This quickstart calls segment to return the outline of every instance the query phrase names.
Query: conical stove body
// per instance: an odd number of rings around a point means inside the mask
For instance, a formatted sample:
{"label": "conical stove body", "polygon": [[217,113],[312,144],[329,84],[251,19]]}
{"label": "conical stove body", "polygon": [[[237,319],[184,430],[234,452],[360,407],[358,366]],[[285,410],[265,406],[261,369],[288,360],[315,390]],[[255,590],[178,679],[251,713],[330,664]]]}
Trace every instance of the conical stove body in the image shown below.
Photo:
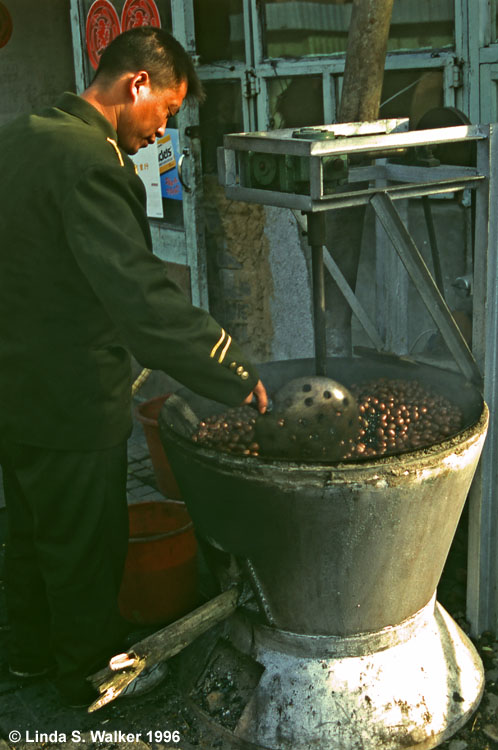
{"label": "conical stove body", "polygon": [[[250,582],[258,603],[258,614],[242,609],[224,630],[228,640],[199,646],[205,655],[188,674],[188,693],[199,704],[220,669],[234,676],[232,707],[223,721],[223,707],[200,706],[232,738],[234,746],[289,750],[307,750],[312,747],[334,750],[433,748],[465,722],[479,702],[483,687],[482,665],[472,645],[447,613],[435,602],[435,592],[480,455],[487,427],[487,410],[477,392],[457,376],[444,373],[444,394],[457,399],[463,410],[466,427],[458,436],[430,448],[368,462],[335,465],[309,464],[230,456],[198,448],[169,429],[166,412],[161,416],[163,441],[198,533],[212,547],[236,557]],[[276,386],[311,369],[309,361],[266,364],[263,380]],[[442,374],[427,367],[386,372],[385,364],[368,363],[368,376],[416,377],[434,386]],[[330,375],[347,384],[364,379],[361,360],[330,360]]]}

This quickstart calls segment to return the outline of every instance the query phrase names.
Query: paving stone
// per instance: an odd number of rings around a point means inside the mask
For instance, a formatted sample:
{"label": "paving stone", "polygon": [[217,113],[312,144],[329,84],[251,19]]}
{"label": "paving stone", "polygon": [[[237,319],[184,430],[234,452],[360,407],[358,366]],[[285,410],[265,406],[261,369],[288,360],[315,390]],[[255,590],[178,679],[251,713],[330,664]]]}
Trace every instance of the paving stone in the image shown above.
{"label": "paving stone", "polygon": [[135,476],[140,478],[141,477],[150,476],[152,475],[150,467],[146,466],[146,467],[141,468],[133,472]]}
{"label": "paving stone", "polygon": [[152,494],[156,494],[157,490],[154,488],[147,485],[143,485],[133,489],[128,493],[129,496],[134,497],[138,497],[142,498]]}
{"label": "paving stone", "polygon": [[143,481],[143,477],[149,476],[149,477],[154,475],[154,472],[151,466],[143,466],[133,472],[132,477],[141,481]]}
{"label": "paving stone", "polygon": [[129,473],[128,477],[128,481],[143,482],[143,478],[141,477],[145,476],[146,471],[148,475],[152,474],[152,469],[145,469],[145,471],[143,469],[139,469],[131,473]]}
{"label": "paving stone", "polygon": [[133,477],[132,477],[127,480],[127,489],[133,489],[138,487],[142,485],[143,483],[142,481],[137,478]]}
{"label": "paving stone", "polygon": [[143,486],[145,486],[149,487],[155,491],[158,491],[157,485],[155,480],[155,476],[150,475],[147,477],[142,478],[142,482]]}
{"label": "paving stone", "polygon": [[139,475],[135,474],[130,478],[130,482],[133,482],[145,485],[151,485],[156,486],[156,479],[154,474],[151,469],[149,469]]}
{"label": "paving stone", "polygon": [[143,465],[143,462],[146,457],[142,455],[141,456],[137,456],[129,457],[129,462],[133,462],[133,469],[136,469],[138,465]]}
{"label": "paving stone", "polygon": [[140,444],[132,445],[128,448],[129,455],[130,460],[141,460],[149,455],[147,447]]}

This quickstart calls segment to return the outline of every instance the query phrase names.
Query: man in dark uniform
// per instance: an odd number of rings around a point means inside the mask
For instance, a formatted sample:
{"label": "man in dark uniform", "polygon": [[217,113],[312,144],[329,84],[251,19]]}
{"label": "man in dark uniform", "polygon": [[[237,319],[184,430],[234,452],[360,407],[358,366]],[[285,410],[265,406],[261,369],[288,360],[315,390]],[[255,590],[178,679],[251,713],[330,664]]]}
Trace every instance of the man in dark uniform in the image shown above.
{"label": "man in dark uniform", "polygon": [[123,624],[116,604],[127,546],[126,443],[131,430],[131,353],[145,367],[163,370],[200,394],[234,406],[255,397],[260,412],[266,409],[266,393],[256,371],[231,338],[204,310],[193,307],[167,276],[162,263],[152,253],[143,186],[128,156],[163,134],[168,118],[178,111],[185,97],[202,97],[202,89],[188,54],[172,36],[159,29],[142,28],[123,33],[105,50],[94,81],[81,97],[66,92],[53,107],[18,119],[0,130],[0,445],[8,519],[5,577],[9,620],[12,634],[9,662],[11,672],[20,676],[38,675],[55,663],[57,684],[67,704],[85,703],[93,697],[85,677],[122,644]]}

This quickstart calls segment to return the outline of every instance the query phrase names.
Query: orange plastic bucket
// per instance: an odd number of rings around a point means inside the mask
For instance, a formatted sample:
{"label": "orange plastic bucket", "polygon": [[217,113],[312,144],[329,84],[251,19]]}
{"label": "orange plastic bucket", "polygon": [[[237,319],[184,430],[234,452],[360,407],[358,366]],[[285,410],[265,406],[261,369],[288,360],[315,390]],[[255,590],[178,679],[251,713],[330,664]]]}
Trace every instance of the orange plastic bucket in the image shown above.
{"label": "orange plastic bucket", "polygon": [[136,408],[135,412],[137,419],[141,422],[149,450],[158,489],[166,498],[181,499],[181,494],[174,476],[160,439],[158,424],[158,419],[159,413],[165,401],[171,394],[166,394],[154,398],[142,403]]}
{"label": "orange plastic bucket", "polygon": [[195,607],[198,602],[197,577],[197,545],[191,520],[184,503],[165,499],[129,504],[130,535],[124,575],[119,598],[120,613],[129,621],[140,624],[160,624],[170,622],[182,616]]}

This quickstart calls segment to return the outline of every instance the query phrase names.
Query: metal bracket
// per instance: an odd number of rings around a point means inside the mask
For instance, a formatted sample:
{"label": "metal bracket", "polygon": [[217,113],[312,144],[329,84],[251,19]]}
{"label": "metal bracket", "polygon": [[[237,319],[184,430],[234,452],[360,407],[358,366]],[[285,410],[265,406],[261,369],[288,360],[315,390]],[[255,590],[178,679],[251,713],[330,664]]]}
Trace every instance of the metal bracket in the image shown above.
{"label": "metal bracket", "polygon": [[384,191],[378,193],[371,198],[370,202],[379,220],[384,228],[429,312],[439,329],[460,370],[466,378],[482,387],[482,376],[478,366],[438,288],[410,234],[404,224],[390,196]]}
{"label": "metal bracket", "polygon": [[455,60],[453,67],[452,65],[453,73],[453,77],[452,88],[461,88],[463,85],[463,70],[464,64],[463,60]]}
{"label": "metal bracket", "polygon": [[[370,320],[368,315],[348,283],[342,272],[325,245],[323,248],[323,261],[324,265],[340,291],[350,306],[353,313],[356,317],[378,352],[384,351],[385,346],[375,327]],[[307,219],[296,211],[292,211],[299,227],[303,232],[307,233]]]}
{"label": "metal bracket", "polygon": [[243,88],[243,93],[245,98],[251,98],[259,94],[261,89],[259,79],[254,68],[250,68],[245,70],[245,84]]}
{"label": "metal bracket", "polygon": [[183,187],[186,193],[191,193],[191,187],[184,181],[183,174],[183,166],[185,158],[190,156],[190,149],[187,147],[185,147],[178,161],[177,167],[179,180]]}

